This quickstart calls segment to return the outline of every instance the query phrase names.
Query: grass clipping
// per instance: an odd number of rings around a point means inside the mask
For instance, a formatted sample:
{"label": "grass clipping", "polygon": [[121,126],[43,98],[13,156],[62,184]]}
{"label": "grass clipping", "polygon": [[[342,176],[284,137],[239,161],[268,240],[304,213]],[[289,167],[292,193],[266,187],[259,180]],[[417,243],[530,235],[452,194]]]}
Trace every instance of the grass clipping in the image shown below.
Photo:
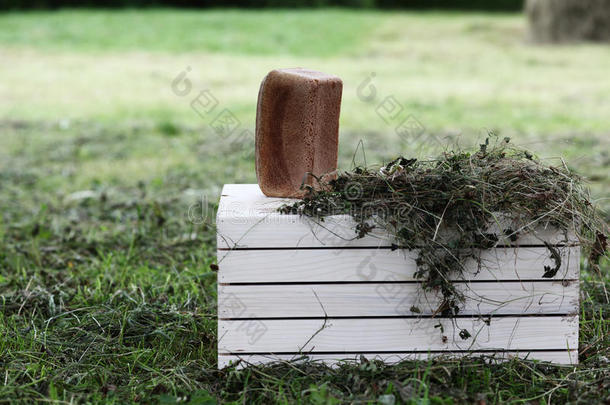
{"label": "grass clipping", "polygon": [[[564,163],[559,167],[543,165],[530,152],[514,147],[506,137],[490,146],[489,139],[475,152],[447,152],[435,160],[423,161],[401,157],[377,169],[359,167],[349,172],[340,173],[332,180],[320,183],[317,191],[310,187],[307,196],[293,204],[279,207],[281,213],[306,215],[322,222],[327,215],[350,214],[356,222],[354,238],[362,238],[378,227],[394,237],[394,248],[414,249],[418,250],[416,278],[421,279],[425,291],[441,291],[442,301],[435,314],[452,317],[459,313],[464,296],[450,280],[466,278],[465,262],[475,259],[481,267],[480,251],[517,241],[521,234],[532,233],[541,226],[553,226],[577,236],[591,263],[595,266],[607,250],[606,226],[590,201],[588,191],[581,178],[571,172]],[[540,270],[542,277],[553,278],[561,266],[561,256],[557,248],[545,243],[554,266],[546,266]],[[420,308],[412,307],[411,312],[418,313]]]}

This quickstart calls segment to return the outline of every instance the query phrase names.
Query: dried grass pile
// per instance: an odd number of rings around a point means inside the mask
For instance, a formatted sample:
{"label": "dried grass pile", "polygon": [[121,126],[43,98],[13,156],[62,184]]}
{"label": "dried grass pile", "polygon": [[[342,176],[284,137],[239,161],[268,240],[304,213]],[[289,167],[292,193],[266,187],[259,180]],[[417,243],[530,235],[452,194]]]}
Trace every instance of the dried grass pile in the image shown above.
{"label": "dried grass pile", "polygon": [[[356,221],[354,238],[362,238],[376,228],[381,228],[395,237],[395,248],[418,249],[416,278],[421,279],[425,290],[440,290],[444,299],[436,312],[444,316],[458,315],[464,297],[449,280],[464,275],[464,263],[472,258],[478,259],[482,249],[489,249],[518,238],[522,234],[542,225],[551,225],[577,235],[590,262],[595,265],[607,251],[607,226],[591,202],[588,191],[582,179],[571,171],[563,161],[559,166],[544,165],[529,152],[514,146],[507,139],[496,139],[491,146],[488,139],[475,151],[447,152],[435,160],[423,161],[401,157],[379,168],[359,167],[351,171],[340,173],[333,179],[321,185],[321,192],[310,188],[307,196],[293,204],[281,206],[280,212],[310,216],[322,221],[328,215],[349,214]],[[554,247],[547,245],[555,266],[542,269],[544,277],[554,277],[561,263],[561,258]],[[494,225],[510,223],[511,227],[495,227],[499,232],[490,232]]]}

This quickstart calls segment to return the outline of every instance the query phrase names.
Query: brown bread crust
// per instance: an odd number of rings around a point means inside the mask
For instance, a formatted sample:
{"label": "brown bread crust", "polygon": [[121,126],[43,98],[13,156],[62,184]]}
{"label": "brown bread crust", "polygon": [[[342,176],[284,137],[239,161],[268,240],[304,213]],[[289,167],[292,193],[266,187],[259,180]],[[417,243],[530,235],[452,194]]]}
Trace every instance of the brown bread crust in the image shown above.
{"label": "brown bread crust", "polygon": [[271,197],[302,197],[305,192],[301,187],[302,183],[317,187],[317,182],[311,174],[317,177],[336,171],[337,165],[339,116],[342,90],[342,82],[340,78],[320,72],[300,68],[272,70],[262,81],[258,97],[256,125],[256,171],[259,186],[264,194]]}

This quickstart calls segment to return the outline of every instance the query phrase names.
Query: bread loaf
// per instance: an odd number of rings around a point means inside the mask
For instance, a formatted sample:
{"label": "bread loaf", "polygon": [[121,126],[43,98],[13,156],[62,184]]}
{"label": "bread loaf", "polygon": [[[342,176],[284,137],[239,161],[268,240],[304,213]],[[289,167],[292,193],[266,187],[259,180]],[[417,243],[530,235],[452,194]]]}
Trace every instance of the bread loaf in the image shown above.
{"label": "bread loaf", "polygon": [[302,197],[306,191],[303,184],[316,188],[320,186],[315,178],[336,171],[337,167],[338,137],[339,116],[342,91],[342,81],[338,77],[320,72],[300,68],[272,70],[262,81],[258,97],[256,124],[256,171],[259,186],[264,194],[271,197]]}

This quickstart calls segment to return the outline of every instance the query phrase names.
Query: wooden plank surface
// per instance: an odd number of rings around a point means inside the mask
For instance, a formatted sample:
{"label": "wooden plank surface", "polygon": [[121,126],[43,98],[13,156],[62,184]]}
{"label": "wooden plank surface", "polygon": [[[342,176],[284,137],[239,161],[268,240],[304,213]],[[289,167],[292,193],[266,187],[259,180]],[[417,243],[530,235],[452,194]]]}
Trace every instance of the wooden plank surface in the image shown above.
{"label": "wooden plank surface", "polygon": [[[390,236],[379,229],[375,229],[371,234],[359,239],[355,238],[355,224],[350,216],[342,215],[326,217],[323,223],[308,217],[296,215],[284,215],[277,212],[277,208],[283,204],[293,202],[295,200],[265,197],[256,184],[228,184],[223,187],[217,215],[218,249],[246,248],[309,247],[350,247],[354,246],[367,247],[389,246],[394,242]],[[554,244],[573,244],[578,243],[574,235],[566,235],[551,227],[538,226],[534,231],[526,234],[521,233],[516,243],[504,238],[498,245],[544,245],[544,241]],[[492,225],[490,232],[501,234],[506,229],[514,229],[515,225],[500,218],[501,225]]]}
{"label": "wooden plank surface", "polygon": [[[219,283],[307,282],[356,281],[416,281],[413,276],[417,268],[415,261],[417,251],[382,249],[286,249],[284,250],[241,250],[219,251]],[[464,275],[467,279],[480,281],[489,280],[543,280],[544,266],[555,266],[546,247],[512,247],[485,250],[480,253],[480,264],[474,259],[467,261]],[[558,248],[562,258],[561,268],[552,279],[578,280],[579,275],[579,264],[580,248],[576,246]]]}
{"label": "wooden plank surface", "polygon": [[[265,354],[269,353],[286,354],[305,352],[320,353],[401,352],[410,351],[444,351],[517,350],[521,351],[540,350],[572,350],[578,348],[578,316],[562,317],[531,316],[527,317],[501,317],[488,320],[477,318],[440,319],[432,318],[325,319],[287,320],[218,320],[218,353]],[[465,328],[472,336],[464,340],[458,335]]]}
{"label": "wooden plank surface", "polygon": [[[233,285],[219,286],[218,307],[218,318],[272,318],[323,317],[406,316],[431,315],[436,314],[442,301],[438,292],[423,293],[420,283],[367,283],[365,284],[310,284],[288,285]],[[467,298],[462,306],[459,315],[510,315],[533,314],[576,314],[578,310],[579,296],[578,282],[565,283],[557,282],[495,282],[459,283],[455,286]],[[412,310],[415,306],[420,312],[415,314]]]}
{"label": "wooden plank surface", "polygon": [[361,363],[362,359],[383,361],[388,364],[395,364],[402,361],[425,360],[431,358],[441,358],[482,357],[490,363],[505,361],[514,358],[551,362],[558,364],[578,364],[578,350],[559,350],[557,351],[546,351],[524,352],[515,351],[507,352],[474,352],[410,353],[387,353],[343,354],[297,354],[279,355],[275,354],[257,355],[242,355],[222,354],[218,355],[218,365],[220,369],[240,360],[239,368],[254,364],[261,364],[280,361],[285,361],[296,363],[307,361],[323,362],[328,365],[335,366],[344,363]]}
{"label": "wooden plank surface", "polygon": [[[481,252],[481,267],[475,259],[467,263],[464,276],[468,281],[456,277],[457,285],[466,292],[467,300],[460,317],[454,319],[430,317],[438,307],[438,298],[431,293],[423,294],[414,277],[416,251],[390,250],[393,240],[379,228],[362,239],[355,239],[353,219],[345,215],[327,217],[322,223],[307,217],[278,214],[277,206],[295,201],[264,197],[256,185],[225,185],[217,216],[219,267],[219,367],[240,356],[247,356],[252,362],[267,361],[271,352],[285,359],[306,351],[316,360],[332,362],[345,356],[380,356],[386,361],[448,354],[452,356],[487,354],[498,351],[499,358],[518,356],[569,364],[577,364],[578,332],[578,315],[578,305],[579,246],[576,238],[540,224],[520,233],[517,241],[501,240],[498,248]],[[544,242],[560,246],[562,265],[553,279],[543,279],[544,266],[554,266]],[[501,234],[507,229],[515,229],[515,225],[499,214],[499,223],[491,226],[490,232]],[[460,336],[460,330],[467,330],[472,336],[464,340]],[[416,314],[410,310],[415,306],[421,311]]]}

